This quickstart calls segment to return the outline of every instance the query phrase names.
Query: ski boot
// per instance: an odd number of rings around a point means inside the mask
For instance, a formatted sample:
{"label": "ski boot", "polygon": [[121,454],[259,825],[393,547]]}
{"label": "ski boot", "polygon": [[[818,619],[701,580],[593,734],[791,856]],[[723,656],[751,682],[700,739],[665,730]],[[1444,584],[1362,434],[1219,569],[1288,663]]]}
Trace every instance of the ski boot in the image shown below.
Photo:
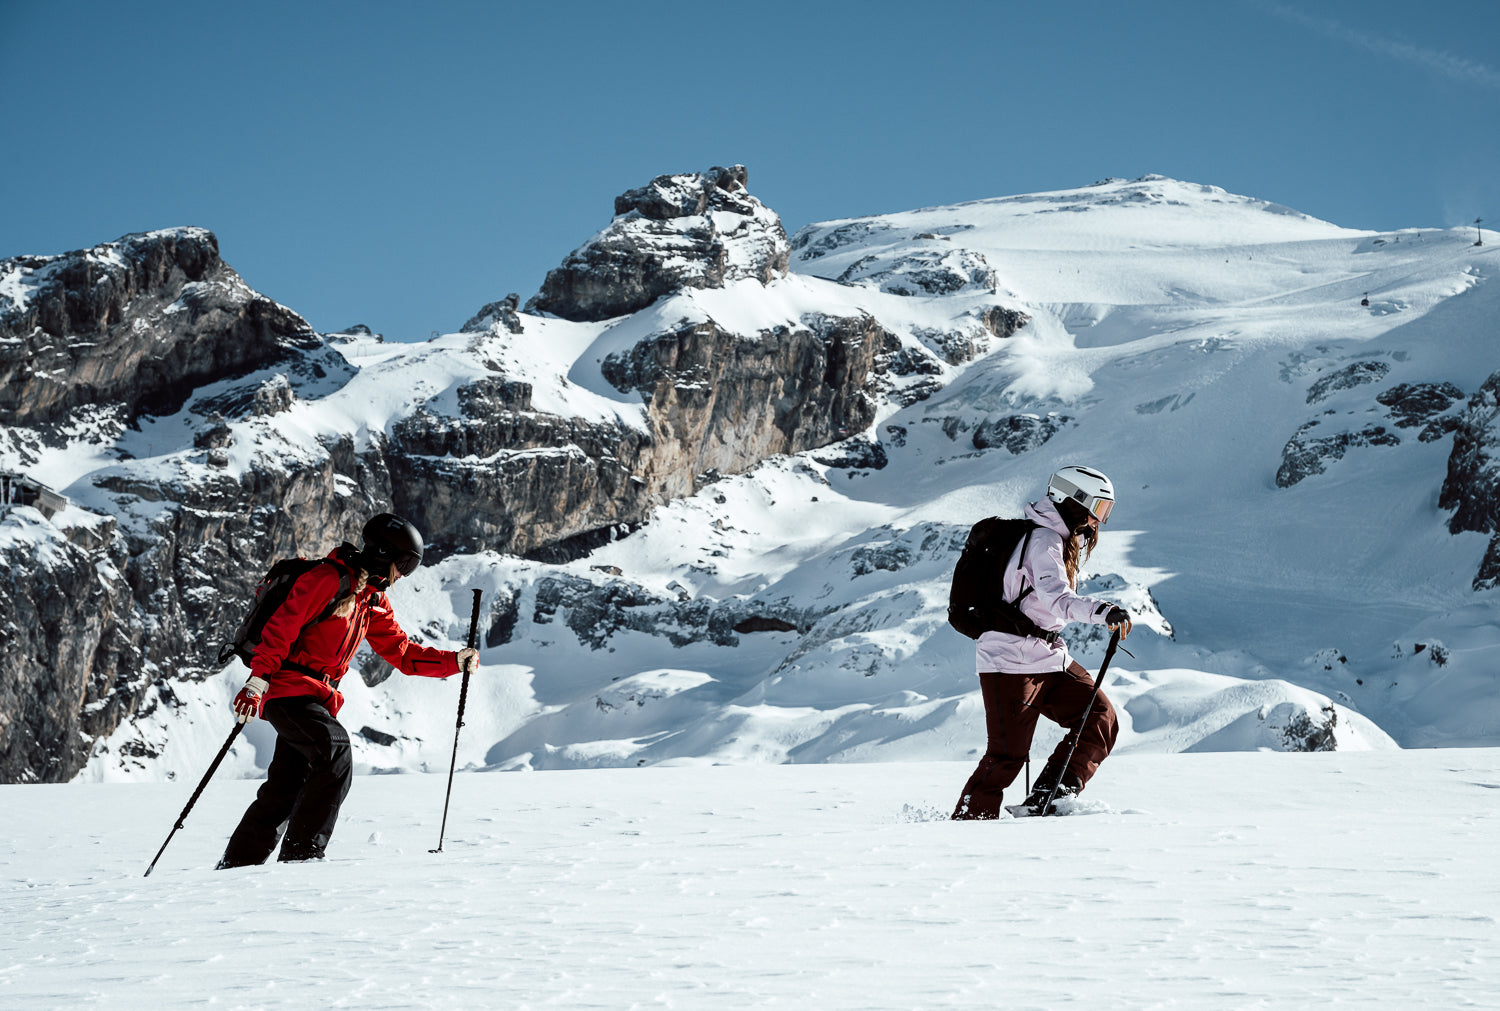
{"label": "ski boot", "polygon": [[[1058,814],[1058,801],[1075,796],[1080,792],[1081,786],[1073,776],[1065,773],[1060,775],[1049,766],[1043,770],[1031,792],[1021,806],[1033,817]],[[1051,803],[1047,801],[1051,794]]]}

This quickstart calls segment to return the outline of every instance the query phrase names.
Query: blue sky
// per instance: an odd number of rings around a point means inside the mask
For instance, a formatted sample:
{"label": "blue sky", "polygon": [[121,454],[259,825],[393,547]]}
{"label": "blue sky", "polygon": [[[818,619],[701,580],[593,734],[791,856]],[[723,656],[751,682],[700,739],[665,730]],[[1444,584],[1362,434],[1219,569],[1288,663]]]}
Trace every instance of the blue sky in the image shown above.
{"label": "blue sky", "polygon": [[1083,185],[1102,178],[1160,173],[1278,202],[1351,228],[1459,226],[1481,216],[1500,224],[1500,3],[1439,0],[1418,3],[1268,0],[1108,3],[843,2],[681,3],[159,2],[0,0],[0,86],[6,99],[0,172],[0,256],[60,252],[159,227],[200,224],[218,234],[222,254],[252,285],[330,332],[360,322],[403,341],[456,329],[483,304],[513,291],[528,299],[552,265],[608,222],[616,194],[661,174],[735,163],[749,166],[751,191],[780,214],[789,232],[814,221]]}

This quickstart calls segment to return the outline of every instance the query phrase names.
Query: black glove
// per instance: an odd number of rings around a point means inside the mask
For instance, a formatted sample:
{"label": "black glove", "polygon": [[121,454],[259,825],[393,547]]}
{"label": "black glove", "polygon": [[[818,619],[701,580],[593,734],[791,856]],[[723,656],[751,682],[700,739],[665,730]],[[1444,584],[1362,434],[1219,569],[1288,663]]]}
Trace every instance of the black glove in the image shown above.
{"label": "black glove", "polygon": [[1124,609],[1116,605],[1111,607],[1106,615],[1105,624],[1112,627],[1119,626],[1128,626],[1133,623],[1130,614]]}

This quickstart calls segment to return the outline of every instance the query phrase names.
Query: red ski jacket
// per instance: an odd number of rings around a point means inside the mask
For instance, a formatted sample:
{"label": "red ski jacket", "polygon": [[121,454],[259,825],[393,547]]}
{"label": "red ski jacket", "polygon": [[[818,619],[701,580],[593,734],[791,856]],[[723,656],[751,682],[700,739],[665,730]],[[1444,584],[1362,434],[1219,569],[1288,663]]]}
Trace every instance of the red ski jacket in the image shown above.
{"label": "red ski jacket", "polygon": [[383,592],[367,586],[358,593],[353,611],[345,617],[334,616],[303,628],[319,616],[339,594],[341,570],[349,571],[340,555],[343,547],[328,554],[335,564],[320,565],[298,578],[280,607],[265,624],[251,663],[251,673],[269,682],[266,699],[311,695],[320,699],[335,717],[344,701],[337,688],[362,640],[369,642],[374,651],[407,675],[446,677],[459,671],[455,652],[412,643],[395,619],[389,599]]}

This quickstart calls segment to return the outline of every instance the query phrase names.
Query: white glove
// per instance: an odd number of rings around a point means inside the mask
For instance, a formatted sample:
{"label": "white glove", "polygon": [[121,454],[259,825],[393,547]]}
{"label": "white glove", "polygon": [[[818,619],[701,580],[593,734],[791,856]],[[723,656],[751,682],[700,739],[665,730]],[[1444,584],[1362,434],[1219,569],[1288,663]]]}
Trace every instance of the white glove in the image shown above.
{"label": "white glove", "polygon": [[477,672],[479,663],[479,655],[476,649],[467,647],[456,652],[457,663],[462,673],[471,674]]}
{"label": "white glove", "polygon": [[267,681],[257,676],[251,676],[233,700],[233,707],[237,717],[237,722],[242,724],[260,716],[264,699],[264,695],[269,686]]}

